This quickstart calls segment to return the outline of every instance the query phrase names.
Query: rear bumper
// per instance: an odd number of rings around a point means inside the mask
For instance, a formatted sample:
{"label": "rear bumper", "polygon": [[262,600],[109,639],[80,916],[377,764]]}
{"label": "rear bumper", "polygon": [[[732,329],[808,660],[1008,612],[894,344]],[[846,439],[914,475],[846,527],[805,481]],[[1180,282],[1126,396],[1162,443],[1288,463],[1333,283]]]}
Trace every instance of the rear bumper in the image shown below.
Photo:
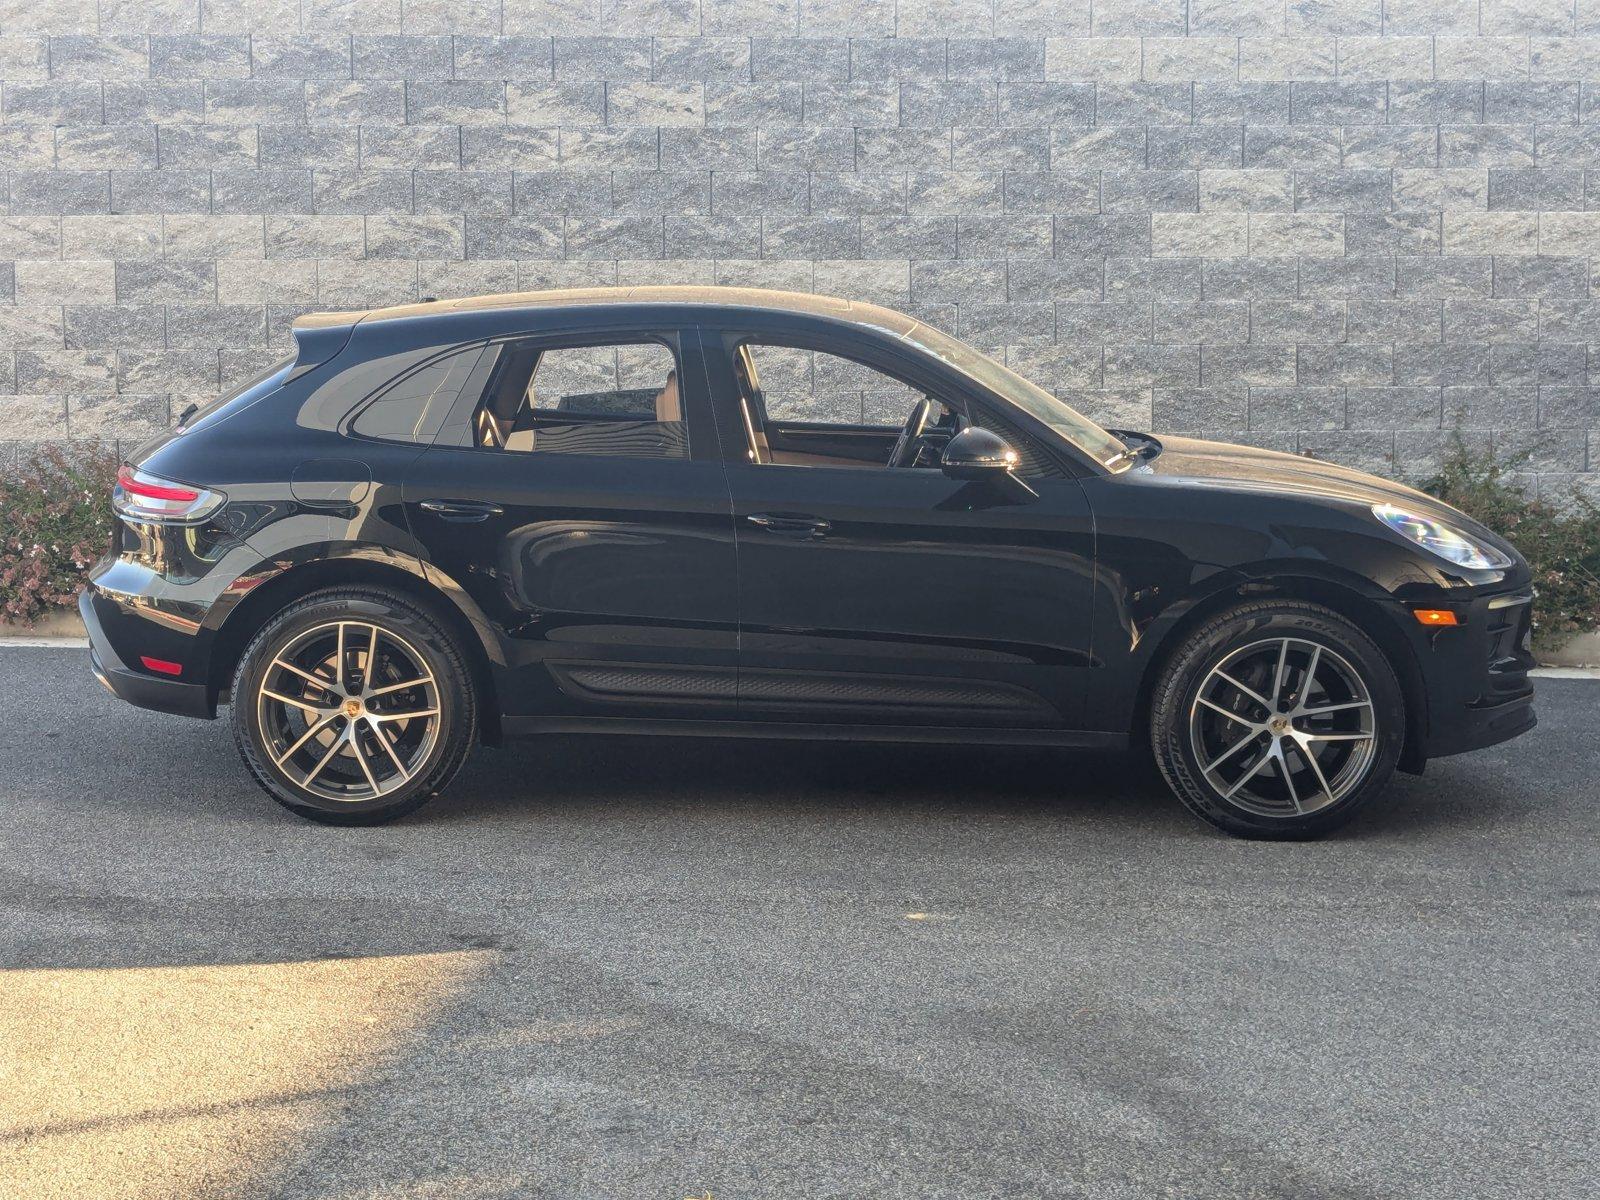
{"label": "rear bumper", "polygon": [[92,588],[79,593],[79,609],[88,635],[91,668],[97,679],[117,697],[138,707],[203,719],[215,719],[216,708],[204,685],[162,678],[130,668],[118,657],[106,635],[97,606],[97,598]]}

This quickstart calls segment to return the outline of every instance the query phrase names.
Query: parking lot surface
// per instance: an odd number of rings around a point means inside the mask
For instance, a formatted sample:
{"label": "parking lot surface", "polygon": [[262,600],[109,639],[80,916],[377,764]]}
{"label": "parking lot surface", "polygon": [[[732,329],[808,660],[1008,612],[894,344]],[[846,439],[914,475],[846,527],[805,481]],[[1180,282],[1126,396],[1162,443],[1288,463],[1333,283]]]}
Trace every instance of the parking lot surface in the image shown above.
{"label": "parking lot surface", "polygon": [[740,1197],[1578,1197],[1596,1194],[1600,1079],[1600,682],[1542,680],[1539,729],[1515,742],[1398,777],[1387,803],[1323,843],[1277,846],[1228,840],[1193,821],[1135,760],[1004,749],[564,737],[477,753],[449,795],[399,825],[329,829],[295,820],[256,789],[236,756],[226,722],[201,723],[129,709],[94,684],[80,650],[0,649],[0,999],[0,1176],[17,1195]]}

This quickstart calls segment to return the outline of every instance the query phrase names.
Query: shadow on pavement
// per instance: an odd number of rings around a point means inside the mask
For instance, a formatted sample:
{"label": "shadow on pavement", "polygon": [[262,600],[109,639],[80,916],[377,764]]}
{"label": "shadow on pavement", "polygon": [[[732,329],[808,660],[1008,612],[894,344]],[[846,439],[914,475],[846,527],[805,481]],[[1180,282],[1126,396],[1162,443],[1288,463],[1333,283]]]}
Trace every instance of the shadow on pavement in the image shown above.
{"label": "shadow on pavement", "polygon": [[1002,812],[1059,810],[1063,816],[1082,806],[1149,814],[1171,801],[1153,767],[1130,755],[1088,755],[1018,747],[917,746],[737,739],[680,739],[593,736],[556,738],[477,750],[442,802],[427,807],[416,818],[436,821],[553,802],[564,807],[691,797],[704,804],[761,804],[816,809],[876,807]]}

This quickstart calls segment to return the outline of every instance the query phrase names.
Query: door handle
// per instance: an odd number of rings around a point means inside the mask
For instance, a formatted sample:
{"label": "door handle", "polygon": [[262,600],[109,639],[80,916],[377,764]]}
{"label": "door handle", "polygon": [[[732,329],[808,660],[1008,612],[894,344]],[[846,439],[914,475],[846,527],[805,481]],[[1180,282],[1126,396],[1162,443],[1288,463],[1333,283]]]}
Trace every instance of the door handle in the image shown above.
{"label": "door handle", "polygon": [[748,522],[768,532],[795,537],[818,538],[828,535],[832,524],[827,520],[808,515],[772,513],[757,513],[746,516]]}
{"label": "door handle", "polygon": [[444,520],[454,522],[481,522],[492,516],[502,515],[504,511],[502,506],[488,502],[457,500],[431,499],[420,502],[420,507]]}

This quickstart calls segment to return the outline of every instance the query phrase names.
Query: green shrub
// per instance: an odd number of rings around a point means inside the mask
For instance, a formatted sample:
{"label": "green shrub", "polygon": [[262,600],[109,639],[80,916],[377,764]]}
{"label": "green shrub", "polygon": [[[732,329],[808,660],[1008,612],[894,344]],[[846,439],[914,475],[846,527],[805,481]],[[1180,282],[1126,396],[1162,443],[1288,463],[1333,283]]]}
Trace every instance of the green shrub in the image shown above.
{"label": "green shrub", "polygon": [[1574,488],[1551,500],[1530,498],[1515,481],[1515,472],[1527,459],[1505,463],[1486,450],[1474,450],[1458,430],[1451,437],[1439,473],[1425,483],[1424,489],[1469,515],[1514,544],[1530,564],[1537,594],[1533,613],[1535,646],[1553,648],[1573,634],[1600,630],[1600,504]]}
{"label": "green shrub", "polygon": [[72,454],[51,446],[30,457],[12,474],[0,474],[0,620],[31,625],[51,612],[72,606],[84,581],[84,573],[109,547],[113,518],[110,496],[119,462],[115,455],[98,449]]}

